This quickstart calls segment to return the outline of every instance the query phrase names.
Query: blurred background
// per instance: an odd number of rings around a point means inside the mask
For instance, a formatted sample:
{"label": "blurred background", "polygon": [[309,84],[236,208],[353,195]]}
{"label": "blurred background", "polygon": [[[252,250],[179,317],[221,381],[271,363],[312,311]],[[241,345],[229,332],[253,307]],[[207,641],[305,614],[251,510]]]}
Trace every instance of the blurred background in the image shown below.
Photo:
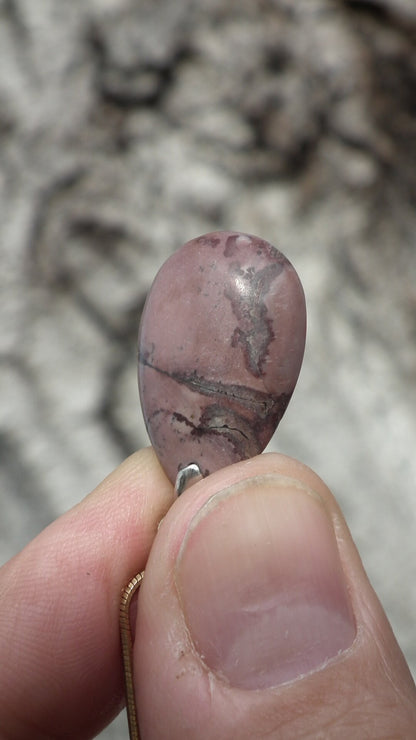
{"label": "blurred background", "polygon": [[[147,442],[136,387],[136,338],[141,308],[157,268],[182,242],[218,227],[247,231],[268,239],[290,258],[302,279],[307,297],[309,329],[303,370],[291,404],[270,447],[297,457],[314,468],[335,492],[406,657],[416,675],[416,496],[416,6],[413,0],[175,0],[0,0],[0,562],[4,562],[53,519],[78,501],[127,455]],[[120,717],[100,738],[127,738],[126,721]]]}

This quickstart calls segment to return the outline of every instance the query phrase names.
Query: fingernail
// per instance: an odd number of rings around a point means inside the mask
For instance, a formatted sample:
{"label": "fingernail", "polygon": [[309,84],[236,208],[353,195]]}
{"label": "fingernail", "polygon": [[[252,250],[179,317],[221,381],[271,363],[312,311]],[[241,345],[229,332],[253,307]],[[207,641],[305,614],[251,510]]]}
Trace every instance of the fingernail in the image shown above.
{"label": "fingernail", "polygon": [[292,479],[271,475],[242,482],[212,497],[191,521],[181,547],[175,569],[175,581],[186,624],[195,647],[205,665],[232,686],[248,689],[261,689],[292,681],[319,669],[351,646],[356,634],[356,627],[332,523],[321,498],[315,493]]}

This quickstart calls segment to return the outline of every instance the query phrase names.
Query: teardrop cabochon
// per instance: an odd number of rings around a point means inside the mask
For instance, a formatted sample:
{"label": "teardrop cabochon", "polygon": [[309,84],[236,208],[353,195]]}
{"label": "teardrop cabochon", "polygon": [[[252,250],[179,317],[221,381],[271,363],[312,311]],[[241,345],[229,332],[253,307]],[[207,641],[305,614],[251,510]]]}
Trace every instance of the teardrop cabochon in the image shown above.
{"label": "teardrop cabochon", "polygon": [[142,408],[150,440],[167,475],[173,483],[179,469],[193,462],[197,463],[204,475],[262,452],[270,440],[287,406],[297,381],[303,359],[306,331],[306,313],[304,292],[296,271],[284,255],[269,243],[257,237],[237,232],[221,231],[203,235],[188,242],[174,253],[159,270],[148,295],[142,317],[139,335],[139,386]]}

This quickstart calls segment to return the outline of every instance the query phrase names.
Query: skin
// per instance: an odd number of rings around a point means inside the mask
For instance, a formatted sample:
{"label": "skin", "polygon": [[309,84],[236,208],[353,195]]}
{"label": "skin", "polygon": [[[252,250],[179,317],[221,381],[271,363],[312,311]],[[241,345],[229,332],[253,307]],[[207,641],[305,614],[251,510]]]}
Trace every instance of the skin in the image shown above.
{"label": "skin", "polygon": [[[367,578],[359,556],[336,501],[323,482],[303,464],[278,454],[263,455],[217,472],[190,488],[175,503],[173,490],[150,448],[132,455],[76,507],[49,526],[20,553],[0,569],[0,740],[94,737],[118,712],[124,703],[118,629],[118,611],[120,590],[134,574],[146,568],[145,582],[140,592],[136,630],[135,667],[142,738],[196,738],[200,740],[234,738],[413,738],[416,725],[416,691],[411,675],[381,606]],[[240,481],[273,473],[293,479],[317,491],[332,522],[357,626],[357,636],[350,648],[338,659],[300,679],[276,687],[253,691],[237,690],[208,669],[195,650],[187,651],[185,677],[192,675],[192,682],[178,679],[185,664],[177,645],[189,639],[175,580],[175,559],[189,523],[214,493]],[[207,679],[211,690],[207,698]]]}

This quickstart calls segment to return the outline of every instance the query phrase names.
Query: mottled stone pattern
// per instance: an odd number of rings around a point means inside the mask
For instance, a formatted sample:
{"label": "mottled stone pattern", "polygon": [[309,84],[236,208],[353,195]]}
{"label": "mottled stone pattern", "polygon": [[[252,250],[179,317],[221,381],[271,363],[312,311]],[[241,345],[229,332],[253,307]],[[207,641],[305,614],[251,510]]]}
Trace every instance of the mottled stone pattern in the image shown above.
{"label": "mottled stone pattern", "polygon": [[149,436],[168,475],[174,481],[179,468],[193,462],[197,462],[205,475],[228,464],[254,456],[266,447],[286,409],[297,380],[304,352],[306,321],[305,301],[302,287],[294,268],[281,252],[264,240],[247,234],[223,231],[211,233],[191,240],[170,257],[158,273],[148,296],[142,318],[139,341],[139,385],[143,411]]}

